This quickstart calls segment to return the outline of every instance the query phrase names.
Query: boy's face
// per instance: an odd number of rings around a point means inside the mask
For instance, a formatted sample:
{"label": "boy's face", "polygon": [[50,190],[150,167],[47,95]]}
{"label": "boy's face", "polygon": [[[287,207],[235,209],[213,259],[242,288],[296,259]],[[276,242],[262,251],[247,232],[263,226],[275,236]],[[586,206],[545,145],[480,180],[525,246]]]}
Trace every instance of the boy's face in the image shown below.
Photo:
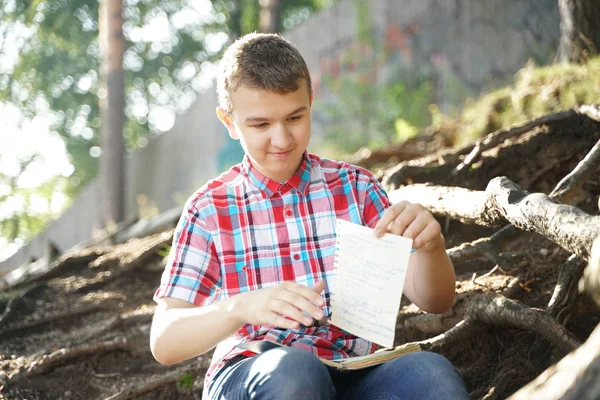
{"label": "boy's face", "polygon": [[253,165],[264,175],[278,182],[284,182],[294,175],[302,161],[302,156],[308,145],[310,137],[311,121],[310,108],[313,101],[304,82],[297,91],[286,94],[279,94],[260,89],[255,89],[242,85],[230,95],[234,110],[229,115],[221,108],[216,109],[219,119],[224,123],[233,139],[239,139],[244,150],[251,160]]}

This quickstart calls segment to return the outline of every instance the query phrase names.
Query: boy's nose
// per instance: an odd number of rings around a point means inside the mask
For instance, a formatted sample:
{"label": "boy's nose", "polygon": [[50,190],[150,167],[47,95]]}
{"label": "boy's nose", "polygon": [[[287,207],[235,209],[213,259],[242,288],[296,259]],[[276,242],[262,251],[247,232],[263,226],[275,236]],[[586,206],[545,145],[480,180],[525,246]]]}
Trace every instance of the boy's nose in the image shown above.
{"label": "boy's nose", "polygon": [[276,126],[271,137],[271,141],[272,145],[283,150],[287,150],[292,142],[292,138],[290,133],[285,126]]}

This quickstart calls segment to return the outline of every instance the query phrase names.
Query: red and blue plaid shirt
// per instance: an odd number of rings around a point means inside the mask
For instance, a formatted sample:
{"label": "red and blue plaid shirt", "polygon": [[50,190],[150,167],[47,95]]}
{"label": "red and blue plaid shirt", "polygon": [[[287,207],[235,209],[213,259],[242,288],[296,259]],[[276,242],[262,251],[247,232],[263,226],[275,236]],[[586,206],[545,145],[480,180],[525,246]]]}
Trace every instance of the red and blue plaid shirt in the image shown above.
{"label": "red and blue plaid shirt", "polygon": [[[267,178],[254,168],[248,158],[200,189],[188,200],[176,230],[170,255],[155,298],[172,297],[202,306],[248,291],[271,287],[285,281],[293,281],[310,287],[319,280],[329,281],[334,275],[335,231],[337,217],[373,228],[390,203],[385,192],[377,180],[365,169],[342,162],[336,162],[305,153],[303,161],[295,175],[282,184]],[[217,346],[204,384],[207,388],[211,377],[223,366],[225,361],[239,354],[254,354],[235,346],[251,340],[269,340],[311,351],[319,357],[333,360],[372,353],[376,349],[376,345],[331,325],[311,326],[290,330],[246,324],[231,337]],[[325,301],[322,310],[326,316],[330,315],[330,292],[328,284],[322,295]]]}

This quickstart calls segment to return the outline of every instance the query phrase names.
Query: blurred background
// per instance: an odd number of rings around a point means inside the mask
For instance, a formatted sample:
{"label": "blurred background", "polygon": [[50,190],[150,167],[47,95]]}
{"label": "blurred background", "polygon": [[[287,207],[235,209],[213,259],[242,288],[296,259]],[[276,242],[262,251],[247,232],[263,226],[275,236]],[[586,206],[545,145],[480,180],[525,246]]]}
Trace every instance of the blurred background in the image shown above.
{"label": "blurred background", "polygon": [[50,251],[62,252],[105,231],[181,207],[188,196],[205,182],[241,160],[243,152],[216,118],[215,65],[228,43],[251,31],[280,32],[297,45],[310,67],[315,92],[312,151],[324,156],[353,160],[402,145],[417,135],[442,135],[444,146],[460,146],[492,131],[550,112],[596,101],[600,92],[599,64],[593,44],[580,42],[576,54],[566,51],[577,39],[561,42],[561,12],[558,0],[405,0],[212,0],[4,0],[0,0],[0,273],[47,256]]}

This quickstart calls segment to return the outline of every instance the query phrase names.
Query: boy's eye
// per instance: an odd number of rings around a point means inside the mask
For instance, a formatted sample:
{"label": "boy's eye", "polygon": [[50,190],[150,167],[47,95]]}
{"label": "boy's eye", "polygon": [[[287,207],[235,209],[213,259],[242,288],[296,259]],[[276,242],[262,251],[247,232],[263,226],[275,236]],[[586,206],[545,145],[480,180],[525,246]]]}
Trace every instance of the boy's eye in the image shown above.
{"label": "boy's eye", "polygon": [[300,116],[293,116],[289,118],[289,120],[294,121],[296,121],[302,118],[301,114]]}
{"label": "boy's eye", "polygon": [[255,125],[254,125],[251,127],[259,129],[264,128],[269,124],[265,122],[266,123],[262,123]]}

